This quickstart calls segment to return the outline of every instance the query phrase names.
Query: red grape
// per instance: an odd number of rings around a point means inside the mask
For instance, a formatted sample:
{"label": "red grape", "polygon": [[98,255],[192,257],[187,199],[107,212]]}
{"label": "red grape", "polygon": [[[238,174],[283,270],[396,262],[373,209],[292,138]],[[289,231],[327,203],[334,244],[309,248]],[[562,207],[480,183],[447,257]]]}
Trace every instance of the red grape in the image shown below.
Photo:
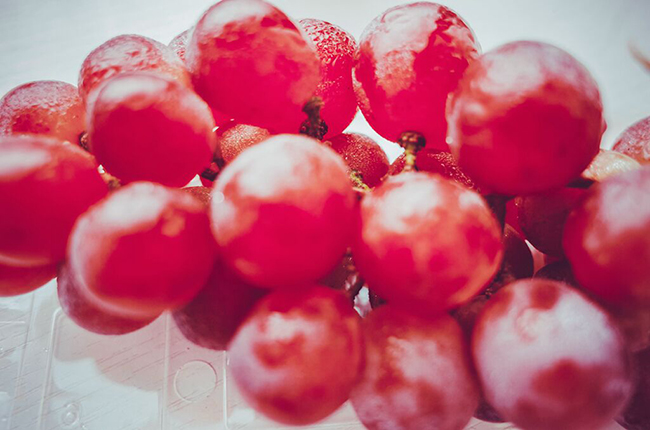
{"label": "red grape", "polygon": [[186,48],[192,32],[193,28],[184,31],[179,34],[172,39],[168,45],[177,55],[184,63],[185,61]]}
{"label": "red grape", "polygon": [[208,210],[210,205],[211,197],[211,188],[204,186],[197,186],[184,188],[182,190],[194,196],[203,204],[205,209]]}
{"label": "red grape", "polygon": [[618,175],[592,187],[584,200],[570,215],[565,225],[563,242],[566,255],[572,266],[576,278],[584,288],[600,297],[605,303],[626,307],[650,307],[650,213],[650,166],[641,169]]}
{"label": "red grape", "polygon": [[474,360],[487,399],[504,418],[523,428],[534,430],[558,429],[591,430],[605,425],[621,412],[632,391],[632,374],[623,337],[612,318],[594,303],[579,292],[559,282],[539,279],[517,281],[501,290],[490,299],[476,322],[472,342]]}
{"label": "red grape", "polygon": [[650,164],[650,116],[633,124],[619,136],[613,146],[613,150],[622,153],[631,157],[643,164]]}
{"label": "red grape", "polygon": [[[474,183],[458,166],[451,153],[425,148],[418,152],[415,164],[416,170],[432,173],[436,173],[453,180],[473,190],[478,191],[477,187]],[[405,157],[402,153],[392,164],[387,174],[394,175],[401,173],[404,169],[405,165]]]}
{"label": "red grape", "polygon": [[361,223],[352,250],[359,272],[366,279],[368,286],[389,303],[410,310],[429,314],[452,308],[468,300],[487,285],[498,270],[503,252],[500,229],[484,200],[477,193],[442,177],[421,172],[409,172],[388,178],[383,184],[365,196],[361,204]]}
{"label": "red grape", "polygon": [[362,134],[356,133],[344,133],[330,139],[332,149],[342,156],[350,170],[357,172],[365,184],[372,188],[379,185],[388,171],[389,164],[387,156],[378,144],[372,139]]}
{"label": "red grape", "polygon": [[503,237],[504,251],[501,267],[499,271],[487,289],[490,295],[515,280],[533,277],[534,271],[534,263],[532,254],[528,246],[522,237],[509,225],[505,225]]}
{"label": "red grape", "polygon": [[214,265],[211,274],[205,286],[192,301],[183,307],[173,312],[173,317],[176,324],[185,337],[197,345],[214,350],[225,350],[228,343],[241,323],[256,303],[265,295],[266,291],[247,284],[238,277],[220,261]]}
{"label": "red grape", "polygon": [[646,350],[635,355],[635,359],[638,375],[636,381],[636,387],[634,395],[621,416],[616,421],[627,430],[648,430],[650,427],[650,392],[650,348]]}
{"label": "red grape", "polygon": [[124,73],[108,81],[98,93],[89,121],[89,138],[90,148],[100,164],[124,183],[142,180],[154,181],[169,186],[183,186],[211,162],[217,139],[213,133],[214,123],[208,106],[192,91],[176,82],[159,75],[140,73]]}
{"label": "red grape", "polygon": [[240,327],[229,345],[229,356],[232,375],[243,396],[256,410],[277,421],[293,425],[304,425],[318,421],[332,413],[347,400],[353,385],[357,382],[363,361],[362,335],[358,316],[343,293],[327,288],[314,286],[295,291],[276,291],[263,298]]}
{"label": "red grape", "polygon": [[560,281],[574,287],[580,288],[578,283],[575,279],[570,263],[565,260],[560,260],[546,265],[539,270],[534,274],[534,278],[539,278]]}
{"label": "red grape", "polygon": [[325,21],[314,19],[303,19],[298,22],[314,43],[321,65],[321,80],[314,95],[320,96],[324,104],[319,114],[328,126],[328,131],[323,138],[328,139],[343,132],[353,120],[357,110],[357,101],[352,81],[352,71],[358,59],[358,46],[353,36],[342,28]]}
{"label": "red grape", "polygon": [[98,172],[94,158],[77,146],[42,136],[0,136],[0,200],[2,207],[0,214],[0,263],[16,266],[45,266],[63,261],[68,236],[77,217],[89,207],[107,194],[108,189]]}
{"label": "red grape", "polygon": [[217,153],[221,155],[225,163],[229,163],[238,155],[243,151],[248,148],[267,139],[271,134],[266,129],[250,125],[238,123],[233,121],[228,124],[221,127],[217,130]]}
{"label": "red grape", "polygon": [[507,44],[485,54],[470,65],[451,98],[448,109],[449,130],[448,143],[461,168],[481,187],[486,187],[497,193],[517,195],[544,191],[565,185],[579,176],[598,152],[602,129],[602,105],[597,85],[583,65],[561,49],[539,42],[520,41]]}
{"label": "red grape", "polygon": [[202,203],[184,191],[171,189],[153,183],[137,182],[120,188],[79,218],[70,237],[68,249],[68,264],[95,305],[106,312],[125,317],[142,319],[154,317],[166,309],[178,308],[189,302],[205,284],[215,259],[215,247],[211,236],[208,217]]}
{"label": "red grape", "polygon": [[80,95],[87,104],[92,101],[91,92],[100,88],[100,84],[117,75],[125,72],[148,71],[161,74],[186,86],[190,86],[190,78],[182,62],[173,50],[160,42],[138,35],[120,35],[107,41],[91,52],[85,59],[81,68],[78,84]]}
{"label": "red grape", "polygon": [[45,135],[74,143],[78,143],[80,136],[85,129],[85,109],[76,87],[68,83],[56,81],[37,81],[21,85],[13,89],[0,100],[0,135],[27,133]]}
{"label": "red grape", "polygon": [[581,173],[581,179],[577,181],[576,186],[586,185],[588,186],[596,182],[601,182],[609,177],[613,176],[640,168],[641,164],[632,158],[618,152],[601,149],[597,155],[586,169]]}
{"label": "red grape", "polygon": [[223,257],[244,279],[256,285],[268,287],[289,287],[315,281],[324,276],[340,261],[350,241],[357,209],[357,201],[349,180],[344,163],[335,152],[313,139],[297,135],[281,135],[272,137],[244,151],[223,170],[215,183],[212,202],[212,227],[215,238],[223,250]]}
{"label": "red grape", "polygon": [[462,333],[457,323],[445,314],[434,320],[421,319],[394,309],[389,305],[372,312],[363,321],[362,325],[366,348],[366,365],[361,381],[354,389],[351,395],[352,404],[359,418],[365,427],[371,430],[389,429],[394,430],[461,430],[467,424],[478,404],[479,389],[473,375]]}
{"label": "red grape", "polygon": [[445,136],[447,129],[445,106],[449,93],[455,90],[459,80],[466,68],[479,54],[479,47],[471,30],[463,20],[447,7],[435,3],[419,2],[391,8],[375,19],[366,29],[361,37],[359,61],[354,72],[360,108],[371,127],[383,137],[391,141],[398,141],[403,132],[414,131],[423,135],[429,147],[446,150]]}
{"label": "red grape", "polygon": [[526,239],[538,250],[545,254],[557,257],[563,257],[562,238],[566,219],[573,208],[577,206],[587,191],[583,189],[565,187],[560,189],[532,195],[515,198],[518,221]]}
{"label": "red grape", "polygon": [[280,10],[261,0],[223,0],[206,11],[197,24],[187,47],[186,59],[195,89],[208,103],[211,107],[231,116],[240,122],[260,126],[276,132],[298,132],[301,124],[307,118],[301,109],[314,93],[319,81],[319,61],[313,46],[305,40],[303,32]]}
{"label": "red grape", "polygon": [[0,263],[0,297],[14,296],[28,293],[42,286],[54,278],[57,272],[57,264],[35,267],[16,267]]}
{"label": "red grape", "polygon": [[87,298],[75,277],[65,263],[59,270],[57,281],[57,289],[59,301],[64,312],[67,316],[79,326],[93,333],[104,335],[121,335],[133,332],[151,323],[156,317],[156,316],[143,320],[139,320],[124,318],[107,313],[102,309],[94,304],[91,299]]}

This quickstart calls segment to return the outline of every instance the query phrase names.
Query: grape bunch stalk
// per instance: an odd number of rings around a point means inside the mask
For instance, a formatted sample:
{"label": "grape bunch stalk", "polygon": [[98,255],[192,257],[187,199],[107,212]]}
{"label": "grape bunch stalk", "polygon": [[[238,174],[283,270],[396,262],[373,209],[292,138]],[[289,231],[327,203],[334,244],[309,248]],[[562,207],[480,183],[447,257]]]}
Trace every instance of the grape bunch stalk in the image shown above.
{"label": "grape bunch stalk", "polygon": [[[103,336],[127,335],[169,312],[181,333],[199,348],[228,352],[231,376],[248,405],[276,423],[309,426],[327,418],[349,400],[363,426],[371,430],[461,430],[473,417],[490,422],[508,422],[529,430],[593,430],[617,421],[628,430],[650,430],[650,117],[631,125],[610,151],[599,148],[606,125],[598,84],[584,65],[561,48],[538,41],[513,41],[483,53],[477,36],[460,14],[441,4],[421,1],[393,7],[371,21],[359,39],[333,23],[314,18],[294,20],[265,0],[222,0],[205,11],[195,24],[166,45],[141,35],[117,35],[89,53],[81,67],[77,86],[57,81],[29,82],[10,91],[0,101],[0,297],[29,293],[56,277],[61,310],[81,328]],[[376,140],[347,129],[359,110],[376,133],[405,150],[392,164]]]}

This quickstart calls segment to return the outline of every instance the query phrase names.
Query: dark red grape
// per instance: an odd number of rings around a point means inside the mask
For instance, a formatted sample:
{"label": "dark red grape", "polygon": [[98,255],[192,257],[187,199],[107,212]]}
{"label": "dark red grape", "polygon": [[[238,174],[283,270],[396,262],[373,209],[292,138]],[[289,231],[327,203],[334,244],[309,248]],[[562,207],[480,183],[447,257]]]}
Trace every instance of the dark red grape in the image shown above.
{"label": "dark red grape", "polygon": [[231,116],[240,122],[260,126],[276,132],[298,132],[301,124],[307,118],[301,109],[314,94],[320,78],[320,63],[313,46],[305,40],[303,32],[280,10],[261,0],[223,0],[206,11],[200,19],[187,46],[186,60],[196,90],[212,108]]}
{"label": "dark red grape", "polygon": [[237,331],[229,346],[230,369],[233,377],[242,395],[251,406],[268,417],[282,423],[294,425],[305,425],[321,420],[336,410],[347,400],[354,385],[357,381],[363,364],[363,349],[360,319],[343,293],[328,288],[307,286],[299,291],[275,291],[261,300]]}
{"label": "dark red grape", "polygon": [[567,53],[556,47],[540,42],[519,41],[507,44],[485,54],[470,65],[451,98],[448,109],[449,130],[448,143],[459,165],[478,185],[502,194],[517,195],[539,192],[563,186],[576,179],[598,153],[602,129],[602,105],[597,85],[585,67]]}
{"label": "dark red grape", "polygon": [[650,164],[650,117],[646,117],[633,124],[619,136],[613,146],[613,150],[622,153],[631,157],[643,164]]}
{"label": "dark red grape", "polygon": [[324,104],[319,114],[328,126],[328,131],[323,138],[328,139],[343,132],[353,120],[357,110],[357,101],[352,80],[352,71],[358,59],[358,46],[354,38],[350,33],[335,25],[325,21],[314,19],[303,19],[298,22],[314,43],[321,65],[321,79],[316,91],[315,95],[321,97]]}
{"label": "dark red grape", "polygon": [[246,150],[225,167],[216,181],[212,198],[212,230],[226,260],[245,280],[259,286],[279,288],[290,287],[316,281],[326,275],[342,258],[351,239],[357,207],[357,200],[350,183],[344,162],[334,151],[314,139],[297,135],[278,135],[270,138]]}
{"label": "dark red grape", "polygon": [[445,139],[447,128],[445,108],[449,93],[456,89],[458,82],[466,68],[479,54],[479,46],[470,28],[458,15],[446,7],[435,3],[418,2],[391,8],[375,19],[365,30],[359,42],[360,52],[359,61],[354,71],[360,108],[371,127],[384,138],[396,142],[403,132],[412,131],[419,133],[426,139],[428,147],[447,150]]}
{"label": "dark red grape", "polygon": [[217,139],[217,152],[223,159],[224,163],[229,163],[237,156],[246,149],[265,140],[272,135],[266,129],[246,124],[241,124],[231,120],[231,122],[219,128],[216,133]]}
{"label": "dark red grape", "polygon": [[94,304],[106,312],[125,317],[143,319],[154,317],[165,310],[181,307],[190,301],[205,284],[213,265],[216,251],[213,239],[210,234],[209,220],[203,204],[182,190],[172,189],[152,183],[138,182],[119,188],[104,200],[93,207],[79,218],[70,237],[68,249],[68,264]]}
{"label": "dark red grape", "polygon": [[351,402],[361,422],[369,430],[461,430],[467,424],[478,404],[479,389],[472,372],[465,342],[458,324],[446,314],[434,320],[422,319],[397,310],[388,305],[370,313],[363,321],[362,325],[366,348],[366,364],[362,378],[351,394]]}
{"label": "dark red grape", "polygon": [[587,196],[568,218],[565,226],[563,243],[566,255],[571,264],[577,280],[584,288],[600,297],[606,304],[627,307],[650,307],[650,224],[650,166],[641,169],[615,176],[591,187]]}
{"label": "dark red grape", "polygon": [[85,109],[76,87],[68,83],[56,81],[37,81],[21,85],[8,92],[0,101],[0,133],[5,135],[27,133],[44,135],[74,143],[78,143],[80,136],[85,129]]}
{"label": "dark red grape", "polygon": [[455,307],[468,300],[487,285],[499,268],[503,252],[500,228],[480,195],[450,180],[423,172],[410,172],[387,178],[384,183],[367,194],[361,202],[361,224],[351,250],[360,273],[366,280],[369,287],[390,304],[412,311],[431,314]]}
{"label": "dark red grape", "polygon": [[88,104],[95,96],[88,98],[94,90],[100,88],[101,84],[110,78],[125,72],[145,71],[158,73],[177,81],[181,84],[190,87],[190,78],[181,60],[171,48],[157,41],[138,35],[120,35],[107,41],[91,52],[85,59],[82,65],[78,82],[79,92],[83,100]]}
{"label": "dark red grape", "polygon": [[57,289],[59,301],[64,312],[67,316],[79,326],[93,333],[104,335],[121,335],[130,333],[144,327],[152,322],[156,317],[142,320],[119,317],[106,312],[102,309],[94,304],[92,300],[86,297],[83,290],[79,285],[75,277],[66,264],[59,269],[57,281]]}
{"label": "dark red grape", "polygon": [[606,425],[621,412],[633,391],[632,374],[624,338],[613,318],[584,295],[564,284],[554,281],[538,279],[517,281],[502,289],[491,298],[478,318],[473,334],[472,349],[474,360],[487,400],[503,418],[523,428],[534,430],[568,429],[577,430],[592,430]]}
{"label": "dark red grape", "polygon": [[77,146],[43,136],[0,136],[0,201],[2,205],[0,212],[0,263],[15,266],[45,266],[62,262],[69,234],[77,217],[108,193],[108,189],[98,172],[94,158]]}
{"label": "dark red grape", "polygon": [[14,296],[28,293],[42,286],[54,278],[57,272],[57,264],[53,264],[44,266],[30,267],[16,267],[4,264],[0,264],[0,297]]}
{"label": "dark red grape", "polygon": [[372,187],[379,185],[388,171],[389,164],[387,156],[380,146],[372,139],[362,134],[356,133],[344,133],[330,139],[331,146],[336,152],[342,156],[351,171],[356,172],[367,186]]}
{"label": "dark red grape", "polygon": [[173,317],[176,324],[185,337],[197,345],[214,350],[225,350],[228,343],[241,323],[253,307],[267,292],[251,285],[243,281],[238,277],[220,261],[214,265],[211,274],[205,286],[192,301],[183,307],[173,312]]}

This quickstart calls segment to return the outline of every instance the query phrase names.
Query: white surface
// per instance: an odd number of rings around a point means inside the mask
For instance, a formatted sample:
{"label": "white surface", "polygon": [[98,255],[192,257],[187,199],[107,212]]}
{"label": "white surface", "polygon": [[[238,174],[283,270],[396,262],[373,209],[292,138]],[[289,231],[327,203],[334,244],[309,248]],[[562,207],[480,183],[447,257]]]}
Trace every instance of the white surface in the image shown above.
{"label": "white surface", "polygon": [[[224,376],[224,356],[192,347],[179,334],[167,315],[144,330],[121,338],[98,337],[79,329],[59,312],[53,283],[37,293],[0,301],[0,430],[15,429],[151,430],[162,429],[277,428],[244,405]],[[485,51],[516,39],[538,39],[557,44],[585,63],[601,86],[609,127],[602,143],[606,148],[628,124],[650,114],[650,73],[634,60],[627,48],[631,42],[650,53],[650,0],[455,0],[444,3],[455,9],[473,27]],[[209,0],[111,0],[0,0],[0,95],[27,81],[49,79],[61,80],[76,84],[78,70],[85,56],[94,48],[111,37],[125,33],[137,33],[168,43],[175,35],[188,28],[213,1]],[[320,18],[338,24],[359,38],[366,24],[387,8],[401,2],[385,0],[274,0],[275,4],[294,18]],[[359,428],[347,407],[323,424],[324,428],[348,429]],[[375,137],[359,114],[351,128]],[[379,139],[392,159],[402,151],[395,145]],[[473,428],[492,428],[474,421]]]}

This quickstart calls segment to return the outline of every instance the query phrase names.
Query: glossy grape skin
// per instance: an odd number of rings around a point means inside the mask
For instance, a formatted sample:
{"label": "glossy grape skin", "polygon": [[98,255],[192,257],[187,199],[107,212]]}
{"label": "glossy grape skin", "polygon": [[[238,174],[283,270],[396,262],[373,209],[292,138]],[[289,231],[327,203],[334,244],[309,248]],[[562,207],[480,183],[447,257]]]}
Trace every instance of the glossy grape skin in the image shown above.
{"label": "glossy grape skin", "polygon": [[214,262],[216,249],[210,234],[208,216],[202,203],[182,190],[171,189],[154,183],[137,182],[118,189],[79,218],[70,237],[68,249],[68,263],[93,303],[108,313],[129,318],[145,319],[154,317],[165,310],[181,307],[190,301],[206,283]]}
{"label": "glossy grape skin", "polygon": [[237,329],[253,307],[267,292],[243,281],[238,277],[219,260],[214,266],[206,284],[191,302],[172,313],[177,326],[186,338],[195,344],[205,348],[216,350],[225,350],[229,342]]}
{"label": "glossy grape skin", "polygon": [[181,60],[171,48],[155,40],[140,35],[120,35],[107,41],[91,52],[85,59],[82,65],[78,82],[79,93],[86,104],[91,104],[94,97],[88,98],[95,89],[99,89],[102,83],[119,74],[127,72],[147,71],[163,75],[180,83],[185,86],[190,87],[190,77]]}
{"label": "glossy grape skin", "polygon": [[617,418],[617,422],[623,427],[628,430],[646,430],[650,428],[650,408],[647,406],[650,405],[650,348],[635,355],[635,362],[637,370],[636,385],[635,391],[629,403],[622,414]]}
{"label": "glossy grape skin", "polygon": [[499,268],[503,253],[500,228],[483,199],[476,193],[442,177],[421,172],[409,172],[387,178],[383,184],[366,195],[361,203],[360,224],[352,248],[357,268],[370,288],[390,304],[413,312],[432,314],[455,307],[468,300],[487,285]]}
{"label": "glossy grape skin", "polygon": [[28,133],[48,136],[73,143],[77,143],[81,134],[85,129],[85,109],[76,87],[68,83],[56,81],[35,81],[18,86],[7,93],[0,101],[0,135]]}
{"label": "glossy grape skin", "polygon": [[617,139],[613,146],[612,150],[622,153],[631,157],[643,164],[650,164],[650,117],[646,117],[633,124],[622,133]]}
{"label": "glossy grape skin", "polygon": [[43,266],[57,263],[63,260],[68,236],[77,217],[89,207],[107,194],[108,189],[98,173],[94,158],[77,146],[43,136],[0,136],[0,200],[3,206],[0,212],[0,263],[16,266]]}
{"label": "glossy grape skin", "polygon": [[366,365],[361,381],[354,389],[350,398],[359,419],[369,430],[389,429],[396,430],[461,430],[467,424],[478,404],[479,389],[472,372],[467,349],[461,329],[453,319],[445,314],[434,320],[422,319],[397,310],[388,305],[370,313],[362,322],[363,333],[366,347]]}
{"label": "glossy grape skin", "polygon": [[0,264],[0,297],[6,297],[19,295],[28,293],[42,286],[54,278],[57,272],[57,264],[52,264],[44,266],[30,267],[16,267],[4,264]]}
{"label": "glossy grape skin", "polygon": [[263,128],[231,121],[231,122],[219,128],[216,133],[217,139],[217,152],[222,158],[225,163],[229,163],[237,156],[246,149],[265,140],[271,136],[270,132]]}
{"label": "glossy grape skin", "polygon": [[359,174],[365,184],[372,188],[379,185],[388,171],[389,165],[387,156],[380,146],[372,139],[365,135],[357,133],[344,133],[330,139],[331,148],[342,156],[351,171],[355,171]]}
{"label": "glossy grape skin", "polygon": [[89,119],[88,129],[90,148],[100,164],[124,183],[142,180],[153,181],[169,186],[184,186],[211,161],[217,141],[213,132],[214,122],[208,106],[193,92],[176,82],[155,74],[133,73],[124,73],[108,81],[99,92]]}
{"label": "glossy grape skin", "polygon": [[610,422],[624,407],[632,392],[632,372],[624,339],[614,320],[592,301],[577,291],[559,282],[539,279],[516,281],[501,290],[490,299],[478,319],[473,333],[472,346],[473,357],[487,400],[507,420],[520,427],[533,430],[569,429],[582,430],[600,428]]}
{"label": "glossy grape skin", "polygon": [[86,297],[82,289],[66,264],[63,264],[58,272],[57,283],[57,290],[59,302],[64,313],[77,325],[93,333],[103,335],[121,335],[133,332],[140,329],[151,323],[157,316],[145,320],[131,319],[116,316],[106,312],[102,309],[94,304],[92,300]]}
{"label": "glossy grape skin", "polygon": [[562,245],[562,238],[566,219],[573,208],[577,206],[587,193],[584,189],[564,187],[560,189],[532,195],[515,198],[515,204],[517,208],[517,215],[519,224],[527,240],[542,253],[560,258],[564,256]]}
{"label": "glossy grape skin", "polygon": [[449,123],[448,143],[459,165],[478,185],[506,195],[519,195],[540,192],[563,186],[576,179],[598,153],[602,129],[602,105],[597,85],[585,67],[567,53],[556,47],[540,42],[519,41],[504,45],[485,54],[469,66],[456,91],[450,99],[447,111]]}
{"label": "glossy grape skin", "polygon": [[363,363],[363,349],[360,319],[343,293],[328,288],[316,286],[306,286],[299,291],[274,291],[260,301],[242,324],[229,345],[230,370],[239,390],[249,405],[273,420],[290,425],[305,425],[321,420],[333,412],[347,400],[351,390],[358,379]]}
{"label": "glossy grape skin", "polygon": [[563,243],[565,253],[572,266],[576,279],[587,290],[597,295],[606,304],[625,307],[650,307],[650,267],[647,263],[650,259],[650,166],[638,170],[618,175],[592,187],[584,200],[569,216],[565,225]]}
{"label": "glossy grape skin", "polygon": [[350,243],[357,209],[357,200],[349,180],[344,162],[335,152],[313,139],[297,135],[277,135],[248,149],[226,166],[215,182],[211,207],[212,230],[226,260],[245,280],[262,287],[285,288],[316,281],[327,274],[341,259]]}
{"label": "glossy grape skin", "polygon": [[328,127],[328,132],[324,135],[324,139],[328,139],[341,133],[350,125],[357,111],[357,101],[352,80],[352,71],[358,59],[358,46],[356,41],[350,33],[339,27],[328,22],[316,19],[303,19],[298,22],[302,28],[312,40],[321,63],[321,79],[318,85],[315,95],[321,97],[323,104],[320,115]]}
{"label": "glossy grape skin", "polygon": [[445,139],[447,128],[445,108],[449,93],[455,90],[464,71],[473,60],[478,57],[480,48],[471,30],[461,18],[448,8],[435,3],[419,2],[398,6],[390,9],[375,19],[364,31],[359,43],[359,61],[354,71],[355,83],[361,110],[371,127],[384,138],[396,142],[404,131],[416,131],[425,137],[428,147],[447,151]]}
{"label": "glossy grape skin", "polygon": [[197,24],[187,47],[186,62],[191,73],[195,90],[212,108],[231,116],[240,122],[259,126],[275,132],[298,132],[303,121],[307,118],[302,109],[305,104],[314,94],[320,78],[320,63],[313,46],[305,40],[303,32],[280,10],[261,0],[225,0],[214,5],[204,13]]}

